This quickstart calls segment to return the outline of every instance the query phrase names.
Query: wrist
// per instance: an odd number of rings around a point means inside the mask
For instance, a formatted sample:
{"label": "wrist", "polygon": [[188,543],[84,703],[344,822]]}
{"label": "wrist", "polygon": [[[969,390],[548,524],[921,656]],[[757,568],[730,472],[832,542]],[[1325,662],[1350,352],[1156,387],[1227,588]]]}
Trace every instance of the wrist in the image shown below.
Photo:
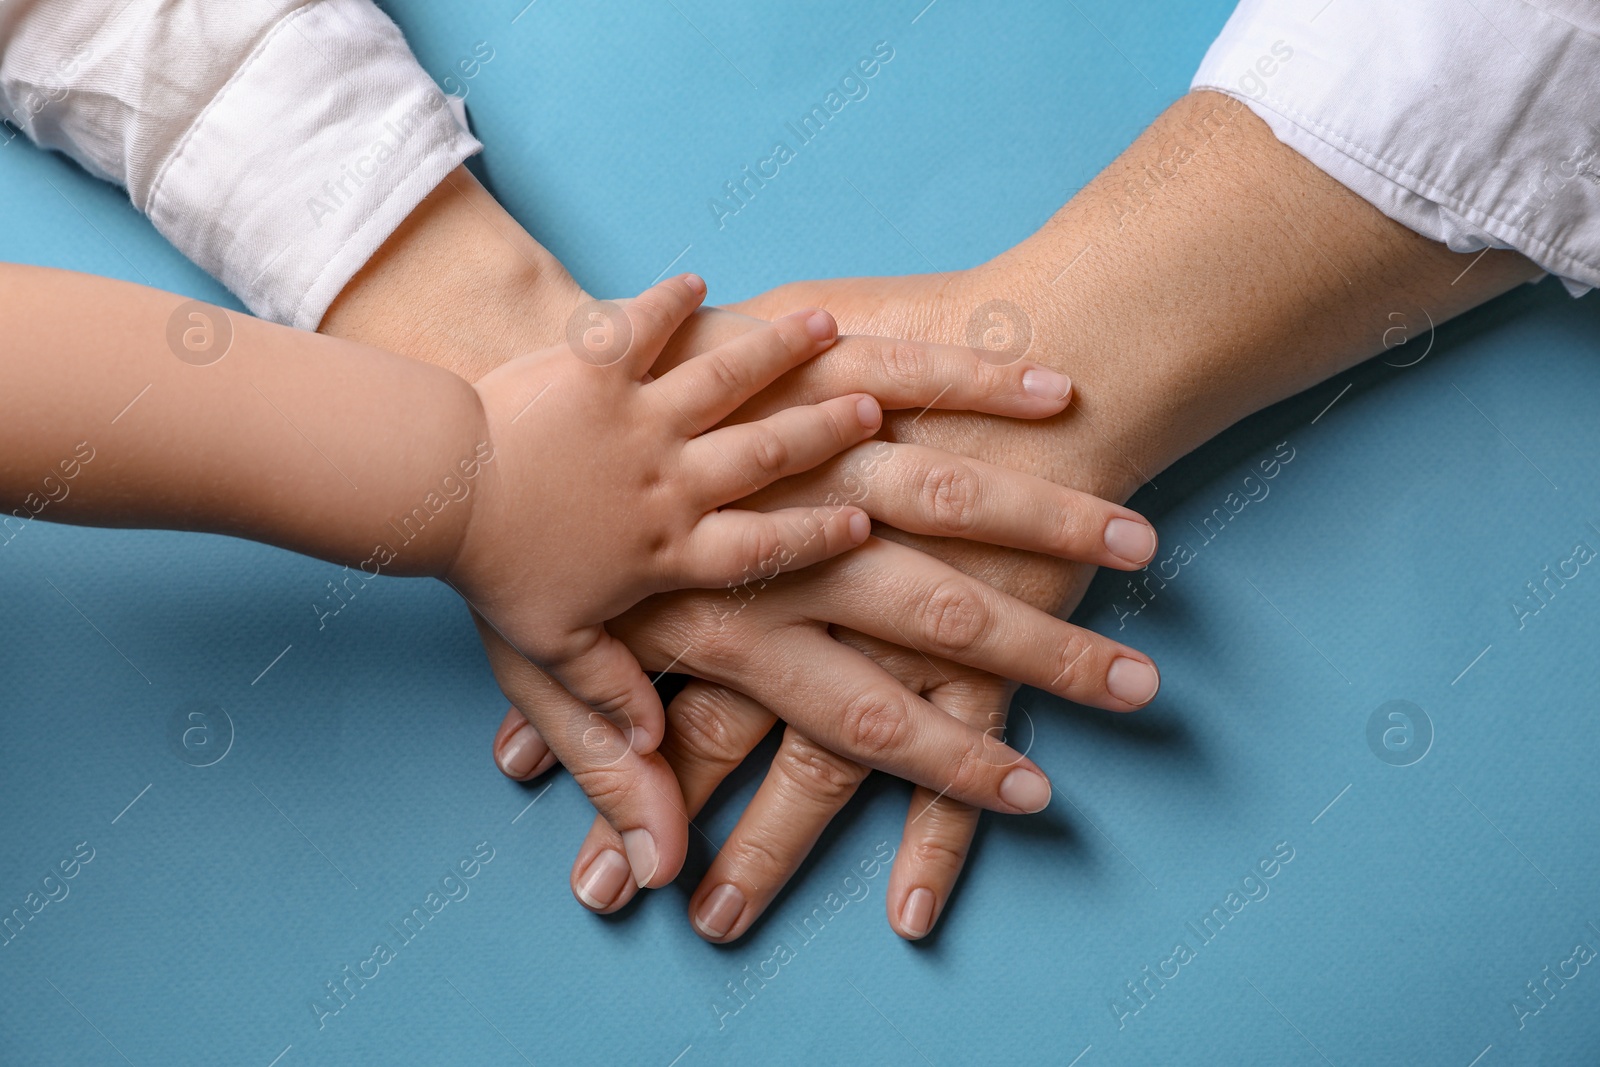
{"label": "wrist", "polygon": [[568,318],[587,296],[554,256],[535,241],[464,168],[459,168],[429,194],[338,296],[320,325],[319,332],[353,339],[441,366],[472,382],[513,356],[551,346],[563,339]]}

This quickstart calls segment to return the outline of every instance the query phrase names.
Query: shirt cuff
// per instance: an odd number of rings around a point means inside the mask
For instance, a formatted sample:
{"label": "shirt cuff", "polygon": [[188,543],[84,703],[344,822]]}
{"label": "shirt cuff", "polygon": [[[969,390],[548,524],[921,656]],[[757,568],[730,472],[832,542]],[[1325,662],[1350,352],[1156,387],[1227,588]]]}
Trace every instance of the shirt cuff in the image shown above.
{"label": "shirt cuff", "polygon": [[270,29],[161,165],[142,208],[162,234],[204,270],[218,278],[259,317],[314,330],[336,296],[427,194],[464,160],[483,147],[457,121],[441,92],[416,62],[395,24],[365,0],[325,0],[290,13]]}
{"label": "shirt cuff", "polygon": [[1563,0],[1463,6],[1453,0],[1319,0],[1309,5],[1270,0],[1243,0],[1202,62],[1191,88],[1219,91],[1243,101],[1283,142],[1392,219],[1461,253],[1503,247],[1519,251],[1579,295],[1600,283],[1600,139],[1585,117],[1600,96],[1600,37],[1571,21],[1587,19]]}

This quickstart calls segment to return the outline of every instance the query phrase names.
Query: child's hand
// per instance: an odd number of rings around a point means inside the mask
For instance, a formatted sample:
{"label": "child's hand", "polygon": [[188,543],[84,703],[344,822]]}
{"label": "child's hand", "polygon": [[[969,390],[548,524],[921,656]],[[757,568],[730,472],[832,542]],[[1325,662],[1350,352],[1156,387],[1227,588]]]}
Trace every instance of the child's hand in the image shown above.
{"label": "child's hand", "polygon": [[794,508],[767,513],[717,509],[779,479],[811,468],[874,434],[881,424],[881,409],[870,395],[854,394],[811,406],[789,408],[757,422],[709,430],[770,382],[831,346],[837,334],[833,318],[823,311],[802,312],[773,322],[691,359],[653,381],[648,372],[673,332],[698,308],[706,290],[701,279],[689,274],[661,283],[624,305],[627,323],[615,322],[618,350],[597,358],[563,346],[511,361],[477,382],[494,458],[481,466],[481,480],[460,549],[445,577],[505,641],[626,732],[635,751],[653,751],[664,729],[660,700],[632,654],[601,625],[652,593],[673,589],[720,587],[818,562],[863,543],[871,531],[867,514],[856,507]]}

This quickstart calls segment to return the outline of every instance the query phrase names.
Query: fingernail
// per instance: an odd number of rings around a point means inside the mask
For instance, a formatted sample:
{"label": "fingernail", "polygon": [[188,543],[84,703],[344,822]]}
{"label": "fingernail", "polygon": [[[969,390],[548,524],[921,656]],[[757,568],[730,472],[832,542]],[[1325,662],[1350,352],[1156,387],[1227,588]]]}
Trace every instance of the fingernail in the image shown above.
{"label": "fingernail", "polygon": [[1104,539],[1107,548],[1116,556],[1128,562],[1141,565],[1148,561],[1156,551],[1156,536],[1154,530],[1146,524],[1119,517],[1111,519],[1105,528]]}
{"label": "fingernail", "polygon": [[1071,388],[1071,382],[1068,377],[1054,371],[1042,368],[1033,368],[1025,372],[1022,379],[1024,391],[1033,396],[1058,402],[1066,398]]}
{"label": "fingernail", "polygon": [[657,869],[659,860],[655,842],[652,835],[646,829],[635,829],[622,833],[622,838],[628,862],[636,882],[640,888],[646,887]]}
{"label": "fingernail", "polygon": [[830,339],[835,335],[836,325],[831,315],[821,310],[814,310],[806,317],[805,328],[809,336],[814,340],[819,342]]}
{"label": "fingernail", "polygon": [[867,539],[871,531],[871,522],[868,516],[863,512],[858,512],[849,519],[849,530],[853,543],[860,544]]}
{"label": "fingernail", "polygon": [[535,766],[547,755],[548,749],[535,730],[529,726],[522,726],[503,745],[497,755],[497,761],[502,770],[508,777],[519,780],[527,778]]}
{"label": "fingernail", "polygon": [[875,398],[868,396],[863,396],[857,403],[857,410],[858,420],[863,427],[876,428],[881,422],[881,409]]}
{"label": "fingernail", "polygon": [[652,738],[648,730],[641,726],[630,726],[624,732],[630,751],[639,754],[647,754],[653,751]]}
{"label": "fingernail", "polygon": [[1112,664],[1108,671],[1106,682],[1108,692],[1113,696],[1129,704],[1144,705],[1154,698],[1159,688],[1159,676],[1153,665],[1127,657],[1118,657]]}
{"label": "fingernail", "polygon": [[581,879],[577,888],[578,897],[588,906],[597,910],[603,910],[612,906],[625,885],[630,873],[629,864],[623,855],[611,849],[604,849],[592,860]]}
{"label": "fingernail", "polygon": [[708,289],[705,282],[699,275],[692,273],[687,273],[683,276],[683,280],[689,288],[699,294],[704,295]]}
{"label": "fingernail", "polygon": [[1027,813],[1034,813],[1044,809],[1049,804],[1051,788],[1047,779],[1037,772],[1024,768],[1016,768],[1007,774],[1000,786],[1000,796],[1006,803]]}
{"label": "fingernail", "polygon": [[734,926],[746,905],[746,898],[735,885],[724,883],[712,891],[702,903],[694,920],[696,926],[706,936],[715,939],[723,938]]}
{"label": "fingernail", "polygon": [[913,890],[908,896],[902,908],[900,919],[900,923],[903,934],[911,938],[920,938],[926,935],[931,925],[935,899],[931,890],[920,887]]}

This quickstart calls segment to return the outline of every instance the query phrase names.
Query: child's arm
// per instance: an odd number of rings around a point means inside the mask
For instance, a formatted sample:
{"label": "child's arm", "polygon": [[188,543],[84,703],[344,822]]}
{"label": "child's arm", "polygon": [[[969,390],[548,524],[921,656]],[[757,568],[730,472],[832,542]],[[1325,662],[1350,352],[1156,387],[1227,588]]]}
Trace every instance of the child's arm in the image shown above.
{"label": "child's arm", "polygon": [[[770,381],[831,345],[835,326],[825,313],[790,315],[649,380],[649,370],[665,341],[704,298],[703,282],[677,277],[612,310],[598,349],[562,346],[511,361],[474,386],[445,371],[384,352],[235,315],[132,285],[49,269],[1,267],[0,505],[45,518],[89,524],[155,526],[236,534],[360,567],[369,574],[432,575],[449,581],[492,629],[585,701],[633,732],[634,747],[648,752],[662,736],[660,702],[631,655],[600,624],[651,593],[690,586],[718,586],[815,562],[866,540],[870,523],[856,506],[757,513],[719,509],[778,478],[807,469],[870,436],[882,421],[877,402],[860,393],[703,434]],[[49,488],[63,463],[81,466],[73,491],[52,502]]]}
{"label": "child's arm", "polygon": [[[332,340],[122,282],[57,270],[0,264],[0,504],[9,513],[91,525],[164,527],[235,534],[386,574],[442,574],[464,533],[483,464],[478,449],[488,436],[481,404],[472,386],[445,371],[352,343]],[[83,467],[64,496],[50,490],[75,458]],[[396,548],[393,558],[368,564],[381,542]],[[449,504],[430,512],[429,493]],[[427,521],[408,520],[420,506]]]}

